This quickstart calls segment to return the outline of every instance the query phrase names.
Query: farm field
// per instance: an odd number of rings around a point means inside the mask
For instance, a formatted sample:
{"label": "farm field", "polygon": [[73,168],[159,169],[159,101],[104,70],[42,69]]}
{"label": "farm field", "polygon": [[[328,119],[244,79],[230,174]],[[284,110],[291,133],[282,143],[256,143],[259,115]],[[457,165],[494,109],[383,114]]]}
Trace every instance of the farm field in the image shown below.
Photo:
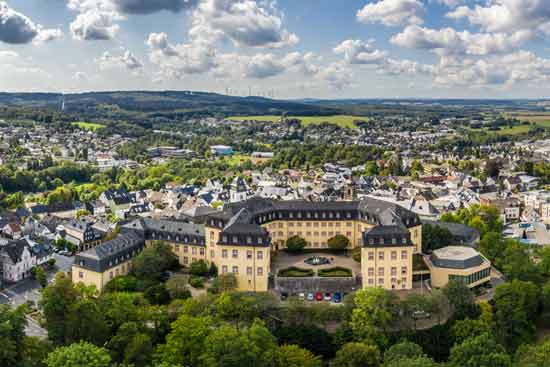
{"label": "farm field", "polygon": [[[333,116],[287,116],[287,118],[298,119],[302,121],[305,126],[312,125],[312,124],[317,125],[326,122],[337,125],[344,128],[356,128],[354,121],[360,120],[364,121],[368,121],[367,117],[348,115],[335,115]],[[266,122],[279,122],[282,116],[272,115],[266,115],[262,116],[232,116],[227,118],[231,120],[241,121],[252,120]]]}
{"label": "farm field", "polygon": [[77,126],[82,129],[94,131],[104,128],[106,126],[101,124],[86,122],[81,121],[77,122],[73,122],[72,125]]}
{"label": "farm field", "polygon": [[510,113],[507,113],[506,116],[516,118],[522,121],[528,121],[534,123],[539,126],[547,128],[550,128],[550,113],[540,112],[514,112]]}

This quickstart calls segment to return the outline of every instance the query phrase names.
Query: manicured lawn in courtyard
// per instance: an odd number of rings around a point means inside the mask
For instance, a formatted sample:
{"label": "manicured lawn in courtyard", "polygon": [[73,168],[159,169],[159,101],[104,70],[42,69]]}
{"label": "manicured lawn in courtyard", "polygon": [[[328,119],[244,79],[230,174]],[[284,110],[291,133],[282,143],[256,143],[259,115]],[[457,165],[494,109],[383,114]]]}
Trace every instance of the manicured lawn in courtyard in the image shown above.
{"label": "manicured lawn in courtyard", "polygon": [[314,276],[314,271],[310,269],[304,269],[296,267],[290,267],[288,268],[282,269],[278,271],[278,276],[283,277],[310,277]]}
{"label": "manicured lawn in courtyard", "polygon": [[342,267],[335,267],[331,268],[320,269],[317,274],[321,277],[350,277],[352,276],[352,272],[350,269]]}

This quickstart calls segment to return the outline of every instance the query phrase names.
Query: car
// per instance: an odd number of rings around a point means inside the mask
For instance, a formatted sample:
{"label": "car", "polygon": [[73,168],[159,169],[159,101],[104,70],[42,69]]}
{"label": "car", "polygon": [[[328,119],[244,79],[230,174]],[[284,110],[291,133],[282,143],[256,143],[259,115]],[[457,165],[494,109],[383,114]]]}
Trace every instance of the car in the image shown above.
{"label": "car", "polygon": [[427,319],[431,317],[431,314],[421,310],[413,312],[412,317],[412,318],[416,320],[423,319]]}
{"label": "car", "polygon": [[299,299],[304,300],[306,297],[305,293],[299,293],[298,296]]}
{"label": "car", "polygon": [[324,296],[324,300],[327,301],[331,301],[332,298],[330,293],[325,293]]}
{"label": "car", "polygon": [[307,295],[307,299],[308,301],[312,301],[316,298],[315,297],[314,293],[308,293]]}
{"label": "car", "polygon": [[284,292],[282,294],[281,292],[280,298],[282,301],[286,300],[288,298],[288,294]]}
{"label": "car", "polygon": [[323,294],[320,292],[316,292],[315,295],[315,299],[318,301],[322,301],[323,299]]}
{"label": "car", "polygon": [[341,293],[339,292],[335,292],[334,294],[333,292],[333,296],[332,299],[334,303],[340,303],[341,301]]}

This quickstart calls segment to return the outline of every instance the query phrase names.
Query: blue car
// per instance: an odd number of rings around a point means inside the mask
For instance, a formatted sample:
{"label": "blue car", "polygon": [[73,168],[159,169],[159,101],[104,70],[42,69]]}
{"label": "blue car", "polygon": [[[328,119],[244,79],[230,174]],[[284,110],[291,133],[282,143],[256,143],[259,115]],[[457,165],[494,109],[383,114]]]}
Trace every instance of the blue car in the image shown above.
{"label": "blue car", "polygon": [[334,293],[333,294],[332,301],[335,303],[340,303],[342,299],[341,298],[341,294],[340,292],[336,292]]}

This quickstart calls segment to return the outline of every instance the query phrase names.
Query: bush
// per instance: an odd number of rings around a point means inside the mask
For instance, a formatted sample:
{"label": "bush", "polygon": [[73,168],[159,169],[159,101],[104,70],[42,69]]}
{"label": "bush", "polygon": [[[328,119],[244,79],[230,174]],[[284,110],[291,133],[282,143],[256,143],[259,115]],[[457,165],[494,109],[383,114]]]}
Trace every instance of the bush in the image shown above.
{"label": "bush", "polygon": [[333,268],[320,269],[317,274],[321,277],[350,277],[352,276],[352,272],[350,269],[342,267],[331,267]]}
{"label": "bush", "polygon": [[304,269],[296,267],[290,267],[288,268],[282,269],[278,271],[278,276],[283,277],[310,277],[314,276],[314,271],[310,269]]}
{"label": "bush", "polygon": [[169,293],[163,284],[158,284],[151,286],[144,291],[144,296],[151,304],[164,305],[170,303],[170,295]]}
{"label": "bush", "polygon": [[356,262],[361,263],[361,248],[357,248],[352,251],[352,257]]}
{"label": "bush", "polygon": [[204,287],[204,283],[202,278],[195,276],[194,276],[190,278],[189,283],[192,287],[197,288],[202,288]]}
{"label": "bush", "polygon": [[300,252],[306,247],[307,243],[305,239],[299,236],[295,235],[287,239],[286,243],[286,247],[289,252],[297,253]]}
{"label": "bush", "polygon": [[56,259],[54,258],[52,258],[47,261],[47,264],[50,269],[54,268],[54,267],[56,263]]}
{"label": "bush", "polygon": [[349,239],[345,236],[341,235],[337,235],[327,240],[327,244],[330,249],[337,250],[344,250],[348,248],[350,244],[350,243]]}
{"label": "bush", "polygon": [[190,273],[195,276],[204,276],[208,274],[209,270],[208,264],[203,260],[199,260],[192,263],[191,262],[190,269]]}

